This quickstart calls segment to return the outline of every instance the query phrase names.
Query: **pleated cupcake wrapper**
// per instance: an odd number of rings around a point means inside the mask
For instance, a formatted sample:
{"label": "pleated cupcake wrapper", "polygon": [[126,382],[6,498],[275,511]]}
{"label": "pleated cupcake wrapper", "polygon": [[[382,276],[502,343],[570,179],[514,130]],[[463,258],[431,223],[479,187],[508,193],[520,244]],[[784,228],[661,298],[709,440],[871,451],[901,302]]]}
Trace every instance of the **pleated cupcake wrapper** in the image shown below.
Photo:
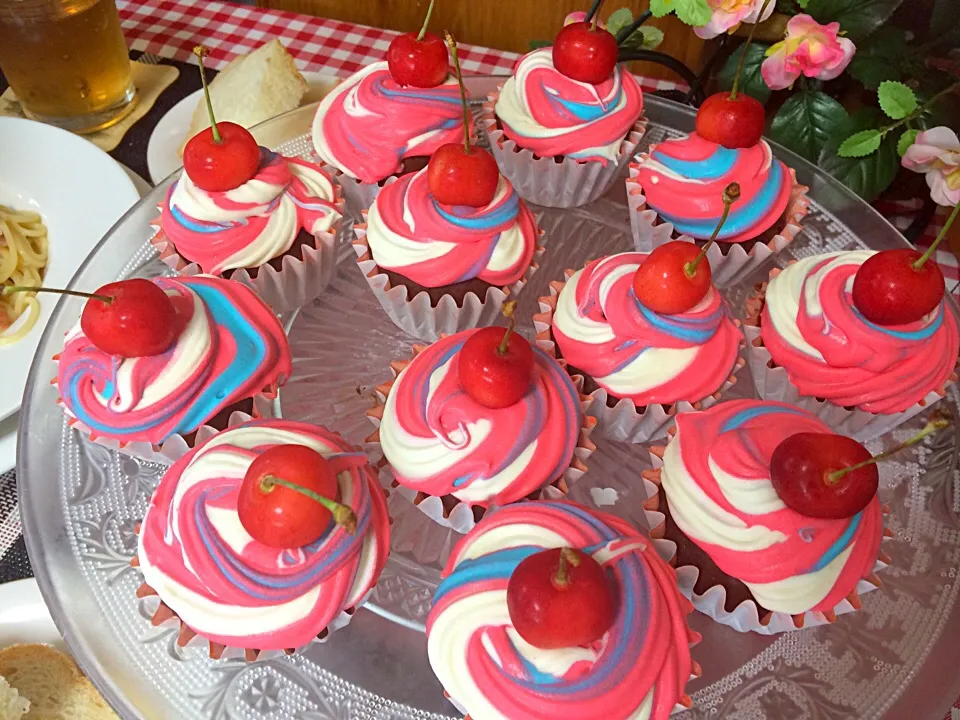
{"label": "pleated cupcake wrapper", "polygon": [[[856,408],[846,408],[824,399],[801,395],[796,385],[791,381],[785,368],[775,365],[768,349],[763,345],[759,320],[766,284],[762,284],[747,301],[748,315],[744,329],[747,340],[746,355],[759,397],[764,400],[784,402],[798,406],[815,415],[837,433],[848,435],[861,442],[867,442],[885,434],[919,414],[929,410],[946,395],[946,386],[930,392],[919,402],[902,412],[889,414],[879,414]],[[949,379],[950,385],[957,380],[956,371]],[[780,271],[776,268],[770,272],[774,278]]]}
{"label": "pleated cupcake wrapper", "polygon": [[[267,263],[258,268],[257,276],[253,279],[246,269],[234,270],[230,279],[250,287],[278,314],[297,309],[315,299],[324,291],[336,272],[338,241],[341,225],[340,219],[327,231],[311,235],[315,243],[303,245],[301,249],[303,260],[288,254],[282,258],[280,271]],[[182,275],[197,275],[203,272],[199,265],[179,255],[174,245],[159,228],[151,241],[160,254],[160,259],[168,266]],[[345,212],[344,201],[337,189],[334,203],[342,216]]]}
{"label": "pleated cupcake wrapper", "polygon": [[[793,169],[788,169],[793,183],[790,202],[784,216],[786,221],[783,230],[766,243],[757,242],[747,251],[740,243],[714,243],[707,252],[707,258],[710,263],[714,285],[720,288],[730,287],[765,263],[776,253],[784,249],[802,230],[801,222],[809,210],[808,188],[799,184]],[[647,206],[643,190],[638,178],[639,163],[631,163],[626,183],[628,204],[635,249],[641,252],[648,252],[674,239],[675,230],[672,223],[660,220],[657,212]],[[690,242],[698,242],[685,234],[675,239]],[[641,156],[641,161],[647,160],[652,148]]]}
{"label": "pleated cupcake wrapper", "polygon": [[[596,430],[601,437],[620,442],[642,443],[662,437],[672,425],[678,413],[705,409],[717,403],[737,381],[736,375],[746,364],[742,357],[738,357],[729,377],[715,393],[697,402],[679,401],[669,405],[649,404],[641,412],[629,398],[621,398],[612,409],[607,404],[608,394],[605,389],[599,388],[588,395],[593,399],[588,412],[599,421]],[[567,268],[564,281],[552,281],[549,285],[549,295],[539,298],[540,313],[534,316],[537,346],[557,359],[564,368],[568,367],[567,361],[559,355],[559,351],[553,338],[551,328],[559,294],[575,271]],[[581,375],[572,375],[580,388],[585,380]]]}
{"label": "pleated cupcake wrapper", "polygon": [[[392,490],[411,502],[434,522],[462,534],[469,532],[476,524],[487,508],[480,507],[479,518],[475,517],[473,507],[451,495],[443,497],[428,495],[398,483],[389,470],[389,465],[380,445],[380,427],[387,397],[398,375],[419,353],[426,349],[427,345],[417,344],[413,346],[412,360],[392,361],[390,367],[395,379],[376,387],[378,404],[366,413],[376,430],[365,439],[367,444],[379,457],[377,464],[381,471],[381,480],[386,479]],[[541,488],[533,499],[553,500],[563,497],[571,486],[581,478],[586,471],[586,461],[596,448],[590,438],[597,421],[589,415],[589,407],[593,400],[580,392],[582,426],[571,463],[560,478]],[[452,500],[456,503],[448,512],[443,504],[443,499]],[[579,392],[582,386],[576,385]]]}
{"label": "pleated cupcake wrapper", "polygon": [[399,177],[398,175],[390,176],[380,183],[365,183],[344,173],[333,165],[323,164],[321,168],[329,174],[340,189],[343,195],[347,214],[356,221],[360,220],[362,212],[368,210],[372,205],[382,188],[396,181]]}
{"label": "pleated cupcake wrapper", "polygon": [[558,163],[554,157],[535,157],[533,151],[521,148],[498,128],[495,107],[502,85],[484,103],[478,123],[488,140],[501,172],[512,184],[522,198],[538,205],[562,208],[578,207],[594,201],[607,192],[624,172],[646,132],[646,119],[640,118],[622,141],[616,161],[604,164],[597,161],[580,162],[571,157],[565,157]]}
{"label": "pleated cupcake wrapper", "polygon": [[[695,586],[701,570],[692,564],[676,568],[679,588],[682,595],[691,601],[695,609],[716,621],[739,632],[751,632],[763,635],[774,635],[834,623],[837,617],[861,609],[861,595],[877,589],[882,585],[876,573],[891,565],[891,559],[882,549],[870,575],[858,582],[853,591],[830,611],[809,611],[799,614],[780,612],[766,612],[762,617],[758,604],[751,600],[744,600],[732,611],[726,610],[726,589],[720,585],[714,585],[701,594],[695,593]],[[650,446],[649,450],[653,468],[642,473],[647,499],[643,506],[646,520],[661,556],[676,566],[676,544],[664,538],[666,516],[657,510],[658,504],[664,446]],[[894,537],[892,531],[884,527],[882,541]],[[882,514],[887,515],[890,510],[884,505]]]}
{"label": "pleated cupcake wrapper", "polygon": [[388,277],[377,265],[368,242],[366,225],[362,223],[354,226],[355,237],[353,244],[359,266],[371,289],[385,312],[398,327],[418,339],[430,342],[436,341],[441,335],[447,335],[474,328],[493,325],[500,316],[503,304],[509,297],[516,297],[539,267],[539,257],[543,254],[542,231],[538,234],[537,244],[531,264],[517,282],[501,288],[489,286],[483,299],[472,292],[467,293],[459,307],[452,296],[443,296],[434,308],[431,303],[430,295],[422,291],[410,299],[408,287],[402,286],[393,286]]}

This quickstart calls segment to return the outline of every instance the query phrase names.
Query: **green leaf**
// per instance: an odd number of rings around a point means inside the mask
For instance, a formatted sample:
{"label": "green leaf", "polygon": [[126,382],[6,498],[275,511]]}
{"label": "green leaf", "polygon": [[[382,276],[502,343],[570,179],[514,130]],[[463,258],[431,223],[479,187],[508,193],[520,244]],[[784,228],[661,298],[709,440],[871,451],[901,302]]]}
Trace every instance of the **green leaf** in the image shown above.
{"label": "green leaf", "polygon": [[887,21],[903,0],[810,0],[806,8],[809,14],[822,24],[836,21],[849,38],[856,42],[867,37]]}
{"label": "green leaf", "polygon": [[676,4],[676,13],[679,19],[686,24],[695,27],[701,27],[706,25],[710,20],[712,16],[712,11],[706,0],[675,0]]}
{"label": "green leaf", "polygon": [[842,142],[838,148],[837,153],[840,157],[849,158],[855,158],[864,157],[873,153],[879,148],[883,137],[878,129],[871,129],[858,132],[852,135]]}
{"label": "green leaf", "polygon": [[901,80],[904,76],[907,51],[906,31],[901,28],[893,26],[883,26],[871,36],[870,42],[858,47],[847,71],[868,90],[876,90],[884,80]]}
{"label": "green leaf", "polygon": [[912,89],[902,83],[890,81],[883,81],[878,88],[878,97],[880,106],[886,115],[895,120],[900,120],[912,114],[918,107],[917,99]]}
{"label": "green leaf", "polygon": [[868,202],[872,201],[892,183],[900,167],[900,163],[893,134],[888,134],[882,141],[877,151],[865,157],[859,158],[844,158],[836,154],[842,140],[854,133],[874,128],[882,122],[882,118],[877,111],[867,108],[843,123],[821,152],[818,163],[819,167],[846,185]]}
{"label": "green leaf", "polygon": [[773,118],[769,137],[815,163],[827,141],[848,118],[847,112],[839,102],[822,92],[809,90],[795,93],[787,100]]}
{"label": "green leaf", "polygon": [[[751,44],[747,51],[746,59],[740,81],[739,90],[765,104],[770,99],[771,91],[764,81],[761,74],[761,66],[765,58],[765,54],[769,46],[758,44]],[[744,51],[743,43],[727,60],[718,73],[717,80],[719,90],[731,90],[740,59]]]}
{"label": "green leaf", "polygon": [[664,41],[664,33],[661,29],[654,26],[641,26],[626,39],[621,43],[621,47],[626,49],[645,50],[652,50],[657,48]]}
{"label": "green leaf", "polygon": [[801,9],[807,9],[808,3],[809,5],[809,0],[797,0],[797,3]]}
{"label": "green leaf", "polygon": [[631,24],[634,20],[632,12],[627,8],[620,8],[610,15],[606,22],[606,29],[615,36],[624,28]]}
{"label": "green leaf", "polygon": [[897,148],[898,154],[902,157],[905,155],[910,146],[914,144],[919,133],[919,130],[913,129],[907,129],[901,136],[898,142]]}
{"label": "green leaf", "polygon": [[538,40],[534,40],[529,42],[529,47],[531,51],[534,50],[552,46],[553,42],[551,41]]}
{"label": "green leaf", "polygon": [[674,0],[650,0],[650,10],[654,17],[661,18],[673,12],[674,8]]}

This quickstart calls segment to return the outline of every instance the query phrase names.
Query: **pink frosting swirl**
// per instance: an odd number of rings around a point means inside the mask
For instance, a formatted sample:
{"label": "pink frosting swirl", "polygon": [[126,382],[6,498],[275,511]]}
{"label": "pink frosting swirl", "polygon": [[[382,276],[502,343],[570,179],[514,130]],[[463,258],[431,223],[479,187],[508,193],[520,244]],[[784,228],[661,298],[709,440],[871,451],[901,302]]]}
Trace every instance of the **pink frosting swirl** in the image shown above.
{"label": "pink frosting swirl", "polygon": [[784,368],[802,395],[823,398],[843,407],[854,406],[873,413],[895,413],[905,411],[931,392],[943,388],[955,370],[960,342],[958,319],[949,303],[943,302],[938,309],[922,320],[905,326],[882,327],[869,322],[857,310],[852,301],[852,284],[856,272],[873,251],[849,251],[805,258],[790,266],[769,282],[761,323],[762,339],[774,362]]}
{"label": "pink frosting swirl", "polygon": [[[275,420],[246,423],[214,436],[174,463],[164,476],[152,498],[140,531],[138,555],[145,581],[191,630],[208,640],[228,646],[261,650],[296,648],[308,643],[346,610],[356,607],[376,583],[389,554],[389,519],[382,490],[364,455],[332,431],[303,423]],[[285,444],[307,445],[326,457],[338,475],[341,501],[355,511],[359,525],[353,535],[332,523],[314,544],[301,548],[277,549],[263,545],[249,536],[237,517],[237,500],[246,470],[254,459],[268,449]]]}
{"label": "pink frosting swirl", "polygon": [[670,512],[680,529],[705,551],[723,572],[746,583],[762,607],[796,614],[810,610],[828,612],[853,592],[859,581],[873,574],[882,535],[882,512],[876,496],[865,509],[853,517],[842,519],[821,519],[804,516],[782,504],[770,481],[770,458],[781,441],[796,433],[831,433],[830,428],[814,416],[792,405],[752,400],[723,402],[705,411],[679,414],[676,434],[665,452],[661,481],[669,502]]}
{"label": "pink frosting swirl", "polygon": [[568,280],[560,294],[553,320],[552,333],[563,358],[573,367],[587,373],[613,396],[630,398],[637,406],[680,401],[697,402],[718,391],[734,369],[743,335],[731,317],[727,303],[714,287],[697,306],[679,315],[659,315],[640,304],[633,290],[633,280],[636,270],[646,258],[647,254],[631,252],[594,260]]}
{"label": "pink frosting swirl", "polygon": [[495,197],[489,205],[480,208],[442,205],[430,194],[427,173],[425,169],[404,176],[382,189],[369,212],[367,237],[374,259],[379,266],[397,272],[424,287],[439,287],[477,278],[495,286],[506,286],[517,282],[531,265],[539,231],[532,213],[507,180],[501,177]]}
{"label": "pink frosting swirl", "polygon": [[258,267],[290,250],[301,228],[314,234],[329,230],[342,216],[335,206],[335,192],[331,178],[315,165],[298,158],[287,158],[261,147],[261,164],[254,178],[237,188],[222,192],[207,192],[196,186],[185,172],[169,189],[161,209],[161,230],[172,243],[180,256],[199,265],[203,272],[216,275],[232,269]]}
{"label": "pink frosting swirl", "polygon": [[464,134],[462,109],[459,88],[454,78],[449,77],[444,84],[433,88],[401,87],[391,78],[386,62],[378,62],[370,65],[350,77],[324,98],[317,110],[312,129],[314,146],[320,157],[349,176],[367,183],[376,183],[402,170],[402,161],[406,158],[431,155],[442,144],[462,141]]}
{"label": "pink frosting swirl", "polygon": [[551,47],[531,51],[517,62],[514,76],[503,86],[494,109],[507,137],[541,157],[567,156],[582,161],[615,162],[619,155],[620,146],[642,114],[643,108],[642,92],[636,79],[618,64],[611,78],[598,85],[579,82],[560,73],[553,65]]}

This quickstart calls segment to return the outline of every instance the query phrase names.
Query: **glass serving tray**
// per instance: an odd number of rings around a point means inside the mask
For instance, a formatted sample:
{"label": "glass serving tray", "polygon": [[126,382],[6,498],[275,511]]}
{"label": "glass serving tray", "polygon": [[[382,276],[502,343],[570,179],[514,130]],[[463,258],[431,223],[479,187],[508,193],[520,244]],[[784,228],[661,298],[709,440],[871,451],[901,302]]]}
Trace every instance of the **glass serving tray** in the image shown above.
{"label": "glass serving tray", "polygon": [[[391,558],[369,602],[345,629],[293,656],[264,653],[257,662],[208,659],[204,642],[178,647],[176,623],[151,626],[152,604],[135,596],[141,576],[129,563],[136,550],[135,530],[164,467],[126,457],[85,441],[67,427],[56,401],[54,354],[82,308],[81,300],[65,297],[58,302],[33,365],[21,415],[18,470],[26,544],[44,597],[76,660],[122,717],[155,719],[386,720],[458,717],[427,662],[424,625],[440,569],[459,535],[435,525],[398,495],[388,503],[394,520]],[[862,611],[841,617],[834,625],[769,637],[738,633],[694,612],[690,621],[704,639],[693,651],[705,674],[687,687],[695,706],[676,718],[938,718],[960,693],[960,612],[957,607],[960,532],[955,433],[950,430],[881,465],[881,499],[892,506],[888,524],[895,536],[883,546],[894,562],[882,573],[883,588],[864,597]],[[412,341],[385,316],[362,277],[348,242],[343,244],[337,276],[322,297],[288,319],[295,373],[279,397],[284,417],[325,424],[358,444],[372,431],[364,412],[373,405],[373,387],[389,378],[388,361],[409,356]],[[631,248],[624,188],[620,184],[590,208],[537,211],[548,249],[540,268],[520,296],[519,317],[530,318],[550,280],[594,257]],[[802,234],[775,262],[828,250],[903,245],[902,238],[880,215],[812,165],[774,145],[810,191],[813,204]],[[73,284],[88,289],[128,275],[150,276],[167,272],[147,242],[167,180],[124,217],[79,270]],[[570,497],[643,524],[641,471],[649,465],[645,447],[597,440],[598,449]],[[309,129],[314,108],[307,107],[263,124],[255,132],[260,143],[289,154],[310,155]],[[648,96],[649,132],[643,145],[694,127],[690,108]],[[770,268],[762,268],[726,293],[734,309],[742,314],[744,294]],[[470,78],[471,96],[479,99],[496,85],[498,78]],[[752,393],[752,382],[744,375],[736,387]],[[887,436],[869,445],[874,452],[892,440]],[[956,389],[944,400],[957,409]]]}

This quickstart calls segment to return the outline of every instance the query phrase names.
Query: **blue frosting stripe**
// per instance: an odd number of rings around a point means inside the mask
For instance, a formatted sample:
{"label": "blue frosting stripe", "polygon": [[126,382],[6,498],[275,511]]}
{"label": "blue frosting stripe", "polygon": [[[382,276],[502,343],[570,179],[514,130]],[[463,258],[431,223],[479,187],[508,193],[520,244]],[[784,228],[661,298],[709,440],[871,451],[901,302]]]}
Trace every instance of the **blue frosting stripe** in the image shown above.
{"label": "blue frosting stripe", "polygon": [[721,433],[730,431],[735,429],[755,418],[778,413],[784,413],[802,416],[809,417],[809,413],[799,408],[787,407],[780,405],[772,405],[758,404],[741,411],[737,413],[727,420],[720,428]]}
{"label": "blue frosting stripe", "polygon": [[845,530],[824,554],[817,563],[812,566],[808,572],[809,573],[815,572],[821,570],[838,557],[851,543],[862,520],[863,512],[861,511],[851,518]]}
{"label": "blue frosting stripe", "polygon": [[[388,98],[414,105],[418,105],[424,102],[436,102],[453,105],[460,106],[461,102],[460,97],[452,92],[432,92],[428,89],[420,89],[414,90],[407,87],[397,90],[390,89],[385,84],[383,79],[376,79],[375,84],[375,91]],[[454,123],[459,124],[459,119]],[[441,84],[440,88],[445,87]]]}
{"label": "blue frosting stripe", "polygon": [[861,321],[871,329],[898,339],[911,342],[916,342],[928,339],[934,335],[939,329],[943,323],[944,319],[944,307],[942,303],[934,320],[927,326],[914,331],[895,330],[890,327],[879,326],[871,322],[865,318],[851,301],[848,304],[860,321]]}
{"label": "blue frosting stripe", "polygon": [[716,150],[708,157],[701,160],[686,161],[676,158],[664,153],[661,148],[653,151],[652,158],[670,170],[686,178],[698,180],[715,180],[728,175],[735,165],[739,155],[738,150],[717,146]]}
{"label": "blue frosting stripe", "polygon": [[434,199],[432,200],[434,207],[440,216],[452,224],[458,227],[471,230],[490,230],[515,220],[519,213],[519,196],[512,188],[508,195],[501,203],[482,214],[476,214],[476,208],[469,207],[457,208],[457,210],[472,213],[467,218],[453,212],[449,212]]}

